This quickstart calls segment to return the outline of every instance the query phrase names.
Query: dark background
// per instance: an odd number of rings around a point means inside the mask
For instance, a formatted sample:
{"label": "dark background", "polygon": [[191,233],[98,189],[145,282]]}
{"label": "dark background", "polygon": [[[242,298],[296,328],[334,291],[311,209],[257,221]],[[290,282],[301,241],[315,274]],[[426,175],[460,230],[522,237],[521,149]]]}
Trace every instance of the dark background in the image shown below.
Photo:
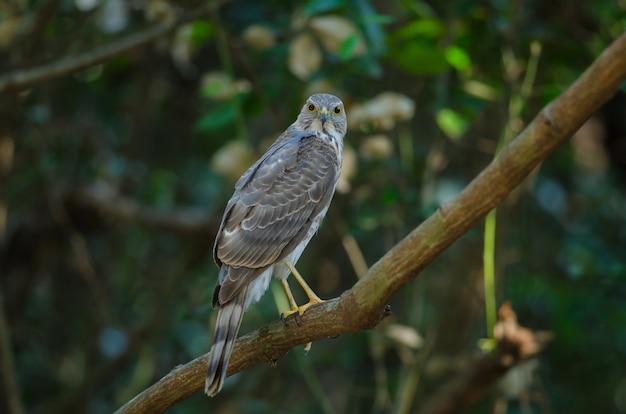
{"label": "dark background", "polygon": [[[294,119],[309,93],[330,91],[344,99],[350,124],[346,142],[344,179],[324,223],[297,266],[321,297],[333,298],[354,284],[360,269],[348,256],[361,254],[369,266],[445,201],[450,199],[492,160],[499,143],[512,138],[541,108],[573,82],[610,41],[626,30],[626,6],[621,1],[400,1],[348,0],[199,2],[194,1],[15,1],[0,5],[0,78],[34,67],[46,68],[183,16],[190,21],[173,32],[90,68],[0,94],[0,289],[5,325],[0,326],[27,413],[111,412],[174,368],[210,350],[212,327],[210,297],[218,273],[210,253],[221,214],[236,179]],[[569,141],[561,147],[498,209],[496,247],[496,303],[511,301],[521,325],[555,334],[542,356],[517,366],[471,413],[626,413],[626,92],[624,88]],[[393,315],[374,330],[316,342],[307,357],[296,347],[273,368],[263,364],[234,376],[214,400],[198,394],[175,407],[170,412],[312,413],[409,412],[416,409],[442,384],[465,370],[487,336],[483,283],[483,224],[467,233],[392,300]],[[242,334],[276,319],[286,302],[277,283],[244,317]],[[0,381],[5,386],[13,375],[5,366]]]}

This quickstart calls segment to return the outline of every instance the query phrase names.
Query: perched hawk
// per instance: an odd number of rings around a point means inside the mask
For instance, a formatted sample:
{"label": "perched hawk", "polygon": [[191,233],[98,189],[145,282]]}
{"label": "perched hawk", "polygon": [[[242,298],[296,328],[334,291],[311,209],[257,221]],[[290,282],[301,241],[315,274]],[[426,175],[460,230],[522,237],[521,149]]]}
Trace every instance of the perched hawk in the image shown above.
{"label": "perched hawk", "polygon": [[[236,184],[234,193],[226,207],[214,246],[214,260],[220,268],[218,282],[213,294],[213,307],[219,309],[213,344],[209,358],[205,391],[211,397],[220,391],[226,376],[228,363],[244,312],[250,304],[257,302],[268,288],[272,274],[281,281],[292,308],[284,316],[297,312],[301,315],[308,307],[321,301],[293,267],[325,216],[337,185],[341,169],[343,141],[347,128],[347,123],[344,106],[341,100],[330,94],[316,94],[308,98],[296,120],[273,144],[261,158],[243,174]],[[309,296],[309,302],[302,306],[296,305],[286,280],[291,272]]]}

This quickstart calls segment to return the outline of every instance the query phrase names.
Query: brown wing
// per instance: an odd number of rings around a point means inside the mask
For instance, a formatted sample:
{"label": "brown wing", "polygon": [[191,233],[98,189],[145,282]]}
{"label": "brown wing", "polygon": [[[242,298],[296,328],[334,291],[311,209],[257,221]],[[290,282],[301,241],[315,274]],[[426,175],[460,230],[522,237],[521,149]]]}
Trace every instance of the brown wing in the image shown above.
{"label": "brown wing", "polygon": [[330,202],[339,173],[339,162],[335,150],[322,139],[315,136],[295,132],[293,137],[272,147],[237,183],[235,192],[227,206],[214,248],[214,256],[218,265],[226,264],[232,268],[224,274],[224,280],[220,280],[219,300],[223,303],[236,294],[244,284],[249,283],[265,269],[288,255],[305,237],[314,219]]}

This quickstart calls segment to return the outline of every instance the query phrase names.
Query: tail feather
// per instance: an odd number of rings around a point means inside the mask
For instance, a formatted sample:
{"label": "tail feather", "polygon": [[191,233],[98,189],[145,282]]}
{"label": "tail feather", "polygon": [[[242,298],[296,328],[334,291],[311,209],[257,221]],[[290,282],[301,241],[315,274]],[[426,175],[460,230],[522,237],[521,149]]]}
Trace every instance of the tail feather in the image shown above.
{"label": "tail feather", "polygon": [[245,286],[233,299],[219,307],[213,345],[208,360],[208,365],[205,386],[205,393],[210,396],[214,396],[221,390],[224,380],[226,377],[228,364],[231,354],[240,326],[245,308],[244,308],[248,289]]}

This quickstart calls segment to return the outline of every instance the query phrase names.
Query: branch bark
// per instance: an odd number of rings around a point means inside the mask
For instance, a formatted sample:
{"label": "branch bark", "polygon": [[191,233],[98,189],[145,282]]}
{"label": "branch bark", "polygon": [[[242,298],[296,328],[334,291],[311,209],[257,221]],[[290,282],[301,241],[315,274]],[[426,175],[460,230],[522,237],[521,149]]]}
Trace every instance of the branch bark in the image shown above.
{"label": "branch bark", "polygon": [[[129,35],[107,45],[75,55],[59,59],[47,64],[27,69],[16,70],[0,77],[0,95],[8,91],[21,90],[39,83],[64,76],[104,62],[116,56],[143,46],[171,33],[180,26],[191,21],[211,13],[212,3],[206,2],[203,6],[184,14],[170,23],[156,24],[142,31]],[[220,7],[229,0],[222,0],[214,7]]]}
{"label": "branch bark", "polygon": [[[622,33],[598,58],[569,89],[540,111],[530,124],[453,200],[447,203],[408,235],[374,265],[354,286],[339,297],[309,309],[301,318],[301,327],[289,320],[288,327],[277,320],[237,340],[228,371],[229,376],[260,362],[274,363],[293,347],[322,338],[373,328],[386,313],[386,305],[392,296],[418,275],[421,270],[502,201],[556,148],[567,139],[605,102],[614,94],[626,78],[626,33]],[[119,409],[117,413],[147,413],[161,412],[203,388],[207,356],[203,355],[184,365],[178,367]]]}

